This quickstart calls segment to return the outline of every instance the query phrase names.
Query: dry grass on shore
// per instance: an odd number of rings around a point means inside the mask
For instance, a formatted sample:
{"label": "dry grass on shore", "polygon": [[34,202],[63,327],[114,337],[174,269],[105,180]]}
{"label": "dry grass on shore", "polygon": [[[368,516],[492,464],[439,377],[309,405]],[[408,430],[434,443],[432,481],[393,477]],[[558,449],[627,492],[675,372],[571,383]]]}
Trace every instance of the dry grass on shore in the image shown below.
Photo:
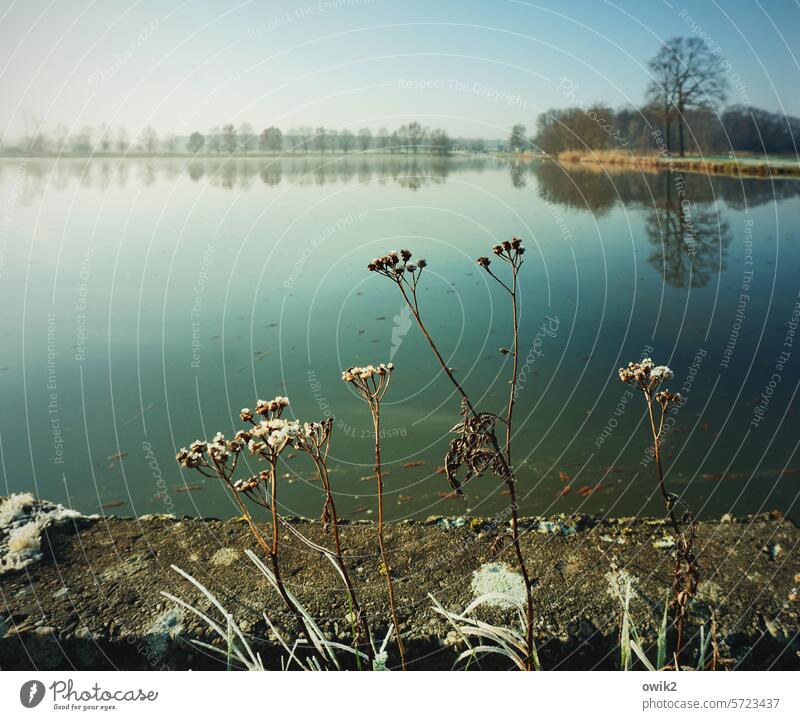
{"label": "dry grass on shore", "polygon": [[713,175],[754,176],[766,177],[775,176],[800,176],[800,164],[773,164],[767,161],[761,162],[741,162],[734,158],[726,159],[690,157],[675,157],[667,158],[659,154],[641,155],[619,150],[598,150],[594,151],[570,150],[558,154],[558,162],[564,164],[582,163],[612,167],[616,166],[635,167],[644,171],[652,171],[664,169],[682,170],[689,172],[699,172]]}

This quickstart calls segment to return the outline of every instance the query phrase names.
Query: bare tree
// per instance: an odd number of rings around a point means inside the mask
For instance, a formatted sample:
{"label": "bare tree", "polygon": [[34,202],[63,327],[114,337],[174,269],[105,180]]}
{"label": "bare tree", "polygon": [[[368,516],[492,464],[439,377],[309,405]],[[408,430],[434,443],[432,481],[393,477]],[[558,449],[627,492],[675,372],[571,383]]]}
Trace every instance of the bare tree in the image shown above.
{"label": "bare tree", "polygon": [[723,71],[720,57],[711,50],[707,44],[697,37],[675,37],[666,42],[649,64],[653,76],[647,92],[649,99],[663,108],[667,136],[673,116],[677,122],[680,157],[685,155],[685,139],[684,134],[685,112],[700,108],[712,108],[723,101],[727,93],[728,83]]}
{"label": "bare tree", "polygon": [[509,141],[509,150],[512,152],[519,152],[525,149],[527,143],[526,136],[526,127],[522,124],[515,124],[512,129]]}
{"label": "bare tree", "polygon": [[237,148],[237,136],[235,128],[232,124],[229,123],[222,127],[222,149],[229,154],[233,154]]}
{"label": "bare tree", "polygon": [[354,135],[350,130],[346,129],[341,131],[339,135],[339,145],[343,152],[347,154],[352,146],[354,141]]}
{"label": "bare tree", "polygon": [[103,124],[100,129],[100,148],[103,153],[108,153],[111,149],[113,145],[112,134],[111,129],[105,124]]}
{"label": "bare tree", "polygon": [[280,129],[274,126],[264,129],[260,137],[259,147],[262,151],[271,152],[281,152],[283,145],[283,135]]}
{"label": "bare tree", "polygon": [[370,147],[372,140],[372,131],[368,128],[361,128],[358,133],[358,138],[359,146],[362,152],[367,151]]}
{"label": "bare tree", "polygon": [[206,143],[206,146],[210,153],[219,153],[221,149],[221,141],[220,128],[216,126],[210,129]]}
{"label": "bare tree", "polygon": [[382,152],[386,152],[386,149],[389,142],[389,134],[387,128],[383,127],[380,127],[377,134],[377,141],[378,149]]}
{"label": "bare tree", "polygon": [[152,127],[148,126],[142,132],[140,136],[140,143],[145,152],[150,153],[155,153],[158,143],[158,137],[156,132]]}
{"label": "bare tree", "polygon": [[238,134],[239,132],[239,150],[246,155],[253,147],[255,140],[252,127],[249,123],[244,122],[240,124]]}
{"label": "bare tree", "polygon": [[408,141],[412,148],[413,153],[417,154],[419,146],[423,141],[427,133],[426,129],[422,127],[417,121],[408,124]]}
{"label": "bare tree", "polygon": [[129,135],[127,131],[124,127],[120,127],[117,132],[116,148],[118,153],[126,153],[130,145]]}
{"label": "bare tree", "polygon": [[187,144],[187,148],[190,153],[195,154],[199,153],[202,149],[205,143],[205,139],[203,135],[199,132],[195,131],[190,136]]}
{"label": "bare tree", "polygon": [[325,152],[327,142],[328,132],[324,127],[321,126],[316,128],[314,138],[314,143],[316,148],[321,154]]}
{"label": "bare tree", "polygon": [[170,154],[174,154],[177,152],[179,145],[179,138],[175,134],[171,133],[167,135],[167,136],[164,142],[164,148],[166,152]]}

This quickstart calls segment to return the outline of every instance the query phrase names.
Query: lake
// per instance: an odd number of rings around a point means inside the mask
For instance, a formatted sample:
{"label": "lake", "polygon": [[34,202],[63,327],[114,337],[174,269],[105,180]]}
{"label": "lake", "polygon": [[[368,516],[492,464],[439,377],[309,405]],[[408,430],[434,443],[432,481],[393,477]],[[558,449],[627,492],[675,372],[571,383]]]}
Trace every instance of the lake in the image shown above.
{"label": "lake", "polygon": [[[517,165],[492,156],[438,158],[400,156],[219,159],[4,160],[0,162],[0,290],[3,298],[0,439],[4,493],[28,490],[87,512],[232,516],[235,508],[221,487],[193,472],[181,473],[173,458],[177,447],[239,427],[239,409],[284,393],[298,419],[336,418],[331,463],[339,512],[352,519],[374,517],[371,421],[367,407],[340,378],[342,367],[393,360],[397,369],[382,410],[388,515],[393,519],[460,514],[491,515],[507,505],[502,485],[489,476],[470,481],[465,501],[442,497],[450,488],[438,472],[458,413],[458,400],[391,284],[365,269],[376,254],[406,246],[429,261],[420,293],[424,316],[450,364],[482,410],[501,411],[508,389],[510,362],[498,349],[510,343],[511,317],[505,298],[473,261],[499,240],[521,235],[528,249],[522,275],[520,378],[514,444],[522,514],[589,513],[615,516],[664,514],[648,458],[643,402],[618,381],[616,368],[645,354],[675,370],[671,388],[687,396],[666,437],[667,483],[703,518],[778,510],[795,517],[800,474],[797,389],[800,381],[800,343],[794,334],[800,308],[800,182],[623,171],[535,162]],[[318,516],[322,494],[305,457],[284,462],[281,496],[286,514]]]}

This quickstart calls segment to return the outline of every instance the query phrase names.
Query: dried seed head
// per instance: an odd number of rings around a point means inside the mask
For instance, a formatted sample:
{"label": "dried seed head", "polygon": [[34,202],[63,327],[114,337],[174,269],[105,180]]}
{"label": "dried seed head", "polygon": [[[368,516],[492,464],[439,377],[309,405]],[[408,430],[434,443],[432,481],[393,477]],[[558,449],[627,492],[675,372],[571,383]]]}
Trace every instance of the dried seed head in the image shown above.
{"label": "dried seed head", "polygon": [[490,266],[491,262],[488,257],[482,257],[484,256],[477,258],[477,264],[482,267],[487,268]]}

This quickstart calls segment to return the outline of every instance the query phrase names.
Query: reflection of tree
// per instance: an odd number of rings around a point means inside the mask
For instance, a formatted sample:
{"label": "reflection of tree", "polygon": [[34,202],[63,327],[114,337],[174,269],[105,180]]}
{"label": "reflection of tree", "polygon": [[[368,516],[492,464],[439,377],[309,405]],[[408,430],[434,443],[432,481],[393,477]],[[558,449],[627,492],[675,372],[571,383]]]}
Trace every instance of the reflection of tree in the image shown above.
{"label": "reflection of tree", "polygon": [[730,242],[730,229],[727,221],[723,220],[714,205],[694,200],[688,192],[681,174],[666,173],[664,177],[664,187],[659,195],[654,195],[654,201],[649,208],[646,223],[646,230],[649,240],[656,247],[648,260],[662,275],[667,283],[676,287],[704,287],[715,274],[724,268],[727,249]]}
{"label": "reflection of tree", "polygon": [[205,170],[205,165],[201,162],[190,162],[187,168],[187,171],[190,179],[196,182],[200,180],[204,176]]}
{"label": "reflection of tree", "polygon": [[282,166],[280,162],[273,162],[268,164],[260,171],[260,176],[264,184],[271,186],[279,185],[282,179]]}
{"label": "reflection of tree", "polygon": [[553,203],[576,209],[588,210],[597,215],[602,215],[614,207],[619,200],[618,191],[615,185],[615,178],[610,178],[607,174],[591,169],[578,169],[568,168],[554,162],[540,162],[530,166],[537,179],[538,193],[547,203]]}
{"label": "reflection of tree", "polygon": [[509,166],[509,173],[513,187],[517,189],[525,188],[527,184],[525,174],[525,166],[523,163],[515,162]]}
{"label": "reflection of tree", "polygon": [[[298,153],[279,157],[256,159],[215,157],[189,158],[173,157],[131,158],[118,160],[75,158],[26,160],[25,188],[32,198],[41,195],[45,187],[63,189],[78,182],[83,187],[106,188],[111,180],[108,168],[116,169],[116,186],[123,188],[134,180],[150,186],[158,182],[172,182],[183,174],[195,181],[205,177],[213,186],[227,189],[252,187],[252,181],[258,177],[268,186],[287,182],[301,186],[359,182],[394,183],[411,191],[442,183],[453,173],[505,173],[515,189],[530,186],[534,176],[539,195],[548,202],[602,215],[618,204],[652,207],[654,197],[663,191],[663,173],[646,173],[584,164],[564,165],[540,161],[516,161],[507,167],[491,155],[454,154],[446,157],[425,154],[344,156],[329,155],[318,157]],[[695,203],[724,201],[728,206],[739,209],[800,195],[800,181],[785,179],[777,182],[687,173],[684,177],[687,195]],[[12,163],[0,164],[0,173],[7,172]]]}

